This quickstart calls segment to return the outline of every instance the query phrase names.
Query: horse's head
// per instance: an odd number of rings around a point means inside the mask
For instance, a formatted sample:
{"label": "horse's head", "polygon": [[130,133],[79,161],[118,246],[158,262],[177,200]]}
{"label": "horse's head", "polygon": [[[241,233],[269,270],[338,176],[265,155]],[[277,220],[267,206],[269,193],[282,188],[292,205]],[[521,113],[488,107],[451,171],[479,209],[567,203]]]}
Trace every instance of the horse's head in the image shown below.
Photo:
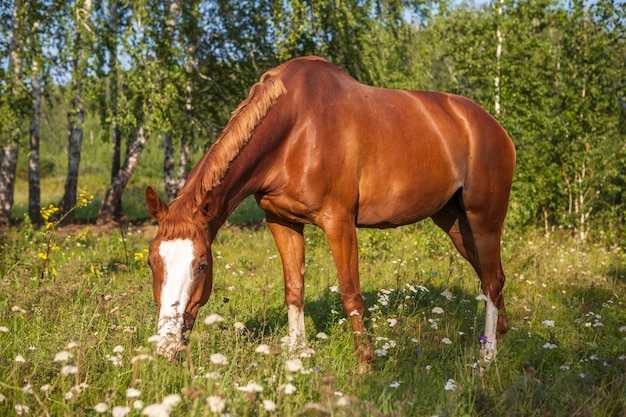
{"label": "horse's head", "polygon": [[[212,259],[206,215],[206,210],[181,207],[172,204],[168,207],[149,186],[146,191],[146,203],[149,213],[158,221],[159,230],[149,249],[149,263],[153,277],[153,292],[158,305],[158,334],[161,338],[156,347],[157,353],[172,359],[186,345],[200,307],[208,301],[212,288]],[[200,207],[206,207],[204,200]]]}

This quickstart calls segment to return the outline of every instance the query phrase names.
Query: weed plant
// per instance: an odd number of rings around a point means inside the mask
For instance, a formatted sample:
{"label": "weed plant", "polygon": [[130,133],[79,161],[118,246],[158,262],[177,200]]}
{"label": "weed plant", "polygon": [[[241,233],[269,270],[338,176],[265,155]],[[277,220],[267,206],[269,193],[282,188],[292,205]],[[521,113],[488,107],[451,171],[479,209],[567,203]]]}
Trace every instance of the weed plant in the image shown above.
{"label": "weed plant", "polygon": [[[309,349],[301,354],[288,353],[281,340],[287,333],[287,315],[283,300],[282,267],[270,233],[265,227],[224,227],[214,244],[214,289],[209,303],[201,309],[188,349],[177,362],[154,356],[151,336],[156,332],[156,306],[145,251],[157,229],[150,224],[103,232],[89,227],[37,230],[27,223],[6,233],[0,243],[0,415],[69,416],[215,416],[626,416],[626,317],[624,248],[606,241],[581,245],[567,235],[507,234],[503,237],[503,261],[508,278],[504,294],[512,328],[499,344],[497,358],[485,366],[477,361],[485,318],[478,279],[468,263],[458,255],[446,236],[429,222],[393,230],[359,230],[361,283],[366,306],[366,325],[376,353],[372,373],[358,375],[350,324],[341,306],[335,269],[323,233],[312,227],[306,227],[306,325]],[[39,256],[54,241],[53,256]]]}

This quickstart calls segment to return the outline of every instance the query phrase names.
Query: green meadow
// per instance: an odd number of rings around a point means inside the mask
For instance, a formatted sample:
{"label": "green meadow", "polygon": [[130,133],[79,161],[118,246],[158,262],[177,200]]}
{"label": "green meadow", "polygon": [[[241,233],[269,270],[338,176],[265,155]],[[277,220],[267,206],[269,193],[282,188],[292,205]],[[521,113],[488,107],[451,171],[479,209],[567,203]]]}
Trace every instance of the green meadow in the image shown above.
{"label": "green meadow", "polygon": [[157,227],[150,221],[103,229],[86,224],[60,228],[53,222],[39,230],[26,222],[5,232],[0,239],[0,415],[73,416],[463,416],[626,416],[626,266],[624,248],[607,237],[582,245],[565,233],[550,234],[504,232],[503,259],[507,279],[505,294],[511,329],[499,343],[497,357],[487,365],[479,362],[479,353],[485,313],[477,277],[467,262],[458,255],[446,235],[428,221],[395,230],[359,230],[361,284],[366,306],[366,323],[376,354],[371,373],[358,375],[351,330],[341,305],[334,265],[324,235],[313,226],[304,230],[307,245],[305,307],[308,351],[289,353],[280,340],[288,334],[281,264],[270,232],[262,222],[245,226],[259,215],[249,203],[222,230],[213,246],[214,284],[211,300],[200,311],[188,350],[175,362],[153,355],[152,337],[156,331],[156,308],[145,254]]}

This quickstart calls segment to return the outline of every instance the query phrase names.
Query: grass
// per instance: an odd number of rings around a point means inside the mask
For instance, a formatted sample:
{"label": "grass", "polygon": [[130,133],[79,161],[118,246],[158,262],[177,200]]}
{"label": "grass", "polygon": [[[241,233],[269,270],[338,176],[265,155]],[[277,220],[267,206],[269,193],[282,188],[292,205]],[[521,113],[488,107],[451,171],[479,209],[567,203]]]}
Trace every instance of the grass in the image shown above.
{"label": "grass", "polygon": [[[26,224],[7,232],[0,242],[0,415],[83,416],[99,413],[134,416],[147,415],[159,404],[174,416],[270,416],[621,416],[626,414],[626,320],[624,248],[604,241],[581,245],[566,235],[506,234],[503,239],[503,257],[508,279],[505,289],[511,329],[499,346],[498,357],[481,370],[477,363],[479,340],[484,324],[484,306],[476,299],[481,287],[471,267],[456,253],[447,237],[427,221],[415,226],[383,231],[359,230],[361,283],[367,311],[365,320],[377,354],[371,374],[358,375],[351,332],[341,305],[333,262],[322,232],[312,227],[305,230],[307,244],[305,313],[308,342],[315,354],[301,360],[303,369],[292,373],[284,365],[292,356],[281,347],[281,337],[287,335],[281,264],[270,233],[266,228],[224,227],[214,244],[214,291],[208,304],[201,309],[187,354],[177,363],[153,356],[149,337],[156,332],[156,305],[151,292],[151,279],[144,252],[156,230],[152,224],[102,231],[91,226],[39,231]],[[225,321],[207,326],[203,321],[211,313],[219,314]],[[226,365],[211,362],[217,352],[227,357]],[[51,241],[55,246],[45,261],[40,255]],[[65,351],[71,353],[64,358],[54,356]],[[161,403],[175,398],[170,407]]]}

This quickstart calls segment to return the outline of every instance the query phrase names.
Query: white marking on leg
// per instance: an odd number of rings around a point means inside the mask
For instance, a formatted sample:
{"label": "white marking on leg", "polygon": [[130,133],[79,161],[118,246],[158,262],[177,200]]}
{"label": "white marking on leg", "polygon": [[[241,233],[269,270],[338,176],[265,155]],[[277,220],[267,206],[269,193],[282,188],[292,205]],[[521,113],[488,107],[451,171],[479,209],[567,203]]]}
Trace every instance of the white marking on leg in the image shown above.
{"label": "white marking on leg", "polygon": [[301,348],[305,346],[305,337],[304,316],[304,312],[294,305],[288,305],[288,320],[290,344],[290,349],[296,349]]}
{"label": "white marking on leg", "polygon": [[169,241],[165,241],[160,244],[159,253],[164,263],[164,274],[160,298],[160,306],[158,325],[158,334],[163,338],[157,345],[157,352],[171,358],[180,347],[182,338],[183,315],[189,299],[189,292],[192,281],[192,263],[194,256],[193,242],[188,239],[176,239]]}
{"label": "white marking on leg", "polygon": [[486,302],[485,338],[482,342],[481,353],[483,360],[486,362],[490,361],[496,355],[496,332],[498,316],[498,310],[488,294]]}

